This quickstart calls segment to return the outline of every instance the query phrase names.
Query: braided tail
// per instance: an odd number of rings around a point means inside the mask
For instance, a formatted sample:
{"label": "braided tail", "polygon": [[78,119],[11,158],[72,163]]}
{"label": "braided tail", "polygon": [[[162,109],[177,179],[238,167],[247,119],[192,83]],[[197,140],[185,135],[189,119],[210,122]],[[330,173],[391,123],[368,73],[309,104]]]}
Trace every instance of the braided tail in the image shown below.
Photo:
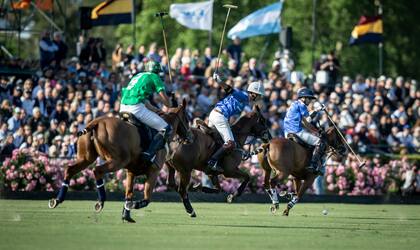
{"label": "braided tail", "polygon": [[77,132],[77,136],[79,137],[90,132],[95,129],[97,125],[99,120],[97,119],[92,121],[86,126],[86,128],[82,130]]}
{"label": "braided tail", "polygon": [[265,155],[268,152],[269,148],[269,143],[265,143],[267,144],[262,144],[262,145],[258,147],[254,150],[250,152],[250,155],[256,155],[263,152]]}

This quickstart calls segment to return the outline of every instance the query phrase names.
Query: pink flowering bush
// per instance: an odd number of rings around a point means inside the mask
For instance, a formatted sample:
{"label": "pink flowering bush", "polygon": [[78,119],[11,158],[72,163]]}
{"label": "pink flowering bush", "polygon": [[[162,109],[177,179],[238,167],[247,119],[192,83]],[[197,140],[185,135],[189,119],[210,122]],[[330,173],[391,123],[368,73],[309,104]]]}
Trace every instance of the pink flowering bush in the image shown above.
{"label": "pink flowering bush", "polygon": [[[403,184],[406,172],[416,167],[405,158],[394,160],[384,161],[378,158],[368,159],[364,167],[359,170],[357,161],[350,155],[344,164],[328,161],[325,169],[324,182],[325,191],[330,194],[347,195],[379,195],[392,192],[397,192]],[[23,149],[14,151],[12,156],[0,164],[0,182],[5,190],[12,191],[57,191],[63,179],[64,167],[71,163],[75,160],[51,158],[39,152]],[[241,163],[240,168],[251,176],[245,192],[264,193],[264,170],[254,161],[249,160]],[[70,190],[87,190],[92,191],[96,190],[92,166],[75,175],[70,182]],[[106,189],[111,192],[124,191],[126,171],[122,169],[114,173],[110,173],[105,177]],[[220,185],[225,192],[233,193],[239,188],[241,181],[237,179],[219,177]],[[167,191],[166,180],[168,176],[166,166],[159,174],[153,191],[158,192]],[[144,191],[145,176],[140,176],[135,179],[134,191]],[[291,177],[280,183],[280,190],[293,191],[293,183]],[[190,183],[199,183],[203,174],[199,171],[193,171]],[[307,193],[311,193],[313,189],[309,189]]]}
{"label": "pink flowering bush", "polygon": [[53,191],[61,184],[62,176],[62,172],[60,166],[54,164],[50,164],[46,155],[39,152],[22,149],[13,151],[12,157],[6,159],[0,166],[0,172],[2,176],[3,185],[6,190],[17,191]]}

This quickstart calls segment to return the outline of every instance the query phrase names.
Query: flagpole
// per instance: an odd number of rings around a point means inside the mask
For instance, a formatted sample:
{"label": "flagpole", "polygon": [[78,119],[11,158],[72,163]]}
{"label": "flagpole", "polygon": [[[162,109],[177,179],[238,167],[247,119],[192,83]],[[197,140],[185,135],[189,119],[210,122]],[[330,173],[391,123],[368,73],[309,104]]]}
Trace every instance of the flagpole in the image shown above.
{"label": "flagpole", "polygon": [[317,0],[313,0],[312,13],[312,30],[311,47],[311,59],[312,63],[311,67],[313,67],[315,62],[314,53],[315,48],[316,32],[316,10]]}
{"label": "flagpole", "polygon": [[135,6],[136,1],[134,0],[132,0],[132,43],[134,47],[135,50],[136,46],[136,15],[135,11],[136,7],[135,8],[136,4]]}
{"label": "flagpole", "polygon": [[[383,43],[382,41],[378,43],[378,50],[379,68],[379,75],[382,75],[383,73]],[[382,16],[383,11],[381,2],[379,1],[381,0],[376,0],[375,3],[378,7],[378,14],[379,16]],[[382,21],[383,21],[382,17],[381,17]]]}

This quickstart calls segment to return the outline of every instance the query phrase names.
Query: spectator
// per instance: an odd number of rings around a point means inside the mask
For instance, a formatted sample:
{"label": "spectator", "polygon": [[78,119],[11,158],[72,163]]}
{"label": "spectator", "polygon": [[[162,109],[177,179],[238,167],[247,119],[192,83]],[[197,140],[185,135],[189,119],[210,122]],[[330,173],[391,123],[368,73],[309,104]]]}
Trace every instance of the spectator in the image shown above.
{"label": "spectator", "polygon": [[8,124],[8,129],[10,132],[14,132],[22,125],[21,120],[21,115],[20,117],[21,109],[18,107],[17,107],[14,109],[13,116],[9,118],[7,122]]}
{"label": "spectator", "polygon": [[227,50],[229,57],[229,59],[234,60],[236,63],[236,73],[238,73],[240,69],[241,65],[242,52],[241,41],[239,37],[238,36],[234,36],[232,37],[233,43],[228,46]]}
{"label": "spectator", "polygon": [[64,42],[62,39],[62,35],[61,32],[54,32],[53,42],[56,46],[58,48],[56,52],[55,53],[55,59],[57,67],[58,67],[61,65],[61,61],[65,59],[67,56],[68,47]]}
{"label": "spectator", "polygon": [[36,139],[37,151],[47,154],[48,154],[48,148],[49,148],[47,144],[45,143],[45,139],[43,134],[37,134]]}
{"label": "spectator", "polygon": [[59,49],[55,43],[50,39],[50,34],[48,31],[44,31],[41,35],[41,39],[39,44],[40,56],[40,63],[41,69],[42,69],[50,65],[55,59],[55,55],[56,53]]}
{"label": "spectator", "polygon": [[16,148],[13,142],[14,141],[13,134],[9,133],[6,137],[5,143],[4,144],[0,144],[0,160],[2,163],[5,159],[6,158],[11,156],[14,149]]}

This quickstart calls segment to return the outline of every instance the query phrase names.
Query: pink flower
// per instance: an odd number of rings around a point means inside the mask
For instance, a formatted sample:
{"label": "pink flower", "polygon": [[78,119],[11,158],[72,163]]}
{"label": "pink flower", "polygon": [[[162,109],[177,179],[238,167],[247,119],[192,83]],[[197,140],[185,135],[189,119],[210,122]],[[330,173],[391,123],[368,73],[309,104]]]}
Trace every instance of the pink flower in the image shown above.
{"label": "pink flower", "polygon": [[84,185],[86,182],[87,181],[85,177],[83,176],[80,177],[76,179],[76,183],[80,185]]}
{"label": "pink flower", "polygon": [[76,181],[73,179],[71,179],[69,185],[71,186],[75,186],[76,185]]}
{"label": "pink flower", "polygon": [[44,185],[46,182],[46,180],[44,176],[41,176],[39,179],[40,184]]}
{"label": "pink flower", "polygon": [[124,171],[125,170],[121,169],[116,172],[116,176],[117,180],[122,180],[123,178]]}
{"label": "pink flower", "polygon": [[27,173],[26,176],[27,181],[28,180],[32,180],[33,178],[32,173]]}
{"label": "pink flower", "polygon": [[12,191],[16,191],[18,187],[19,183],[18,185],[18,182],[13,181],[11,184],[11,189]]}
{"label": "pink flower", "polygon": [[326,182],[329,184],[333,183],[333,176],[332,175],[328,175],[326,179]]}

